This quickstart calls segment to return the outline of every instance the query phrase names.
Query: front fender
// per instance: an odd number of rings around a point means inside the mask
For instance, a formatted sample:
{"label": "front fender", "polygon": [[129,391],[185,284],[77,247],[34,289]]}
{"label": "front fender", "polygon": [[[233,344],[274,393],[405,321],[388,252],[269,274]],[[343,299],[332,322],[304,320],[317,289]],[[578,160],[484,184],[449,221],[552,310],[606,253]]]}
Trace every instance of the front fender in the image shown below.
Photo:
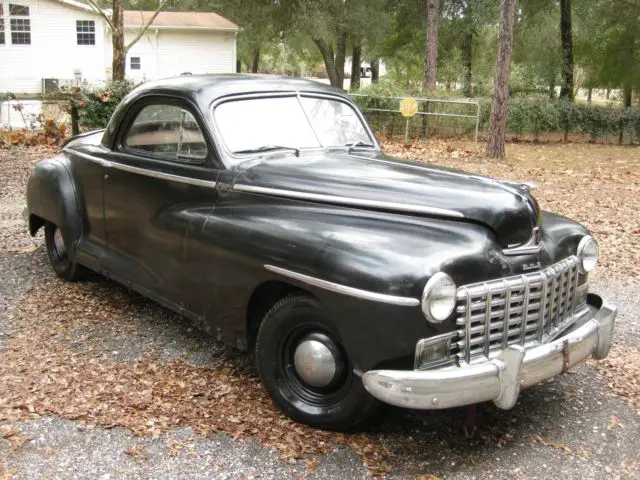
{"label": "front fender", "polygon": [[566,217],[546,211],[543,211],[541,221],[542,237],[545,250],[554,262],[571,255],[575,255],[577,251],[577,247],[580,241],[589,231],[582,225]]}
{"label": "front fender", "polygon": [[494,277],[507,273],[506,266],[490,254],[498,244],[489,230],[477,224],[432,218],[424,218],[270,198],[222,192],[214,210],[209,211],[203,226],[189,235],[187,262],[193,260],[195,278],[211,278],[216,287],[207,290],[209,296],[214,292],[211,309],[221,321],[223,330],[236,331],[239,336],[242,319],[237,317],[237,305],[247,305],[252,293],[265,282],[285,282],[307,291],[316,297],[329,312],[344,345],[353,357],[354,369],[365,370],[381,363],[399,359],[412,363],[416,340],[451,330],[452,324],[428,324],[418,304],[406,306],[369,300],[329,290],[281,274],[264,266],[269,265],[355,289],[392,296],[419,299],[426,282],[433,273],[444,269],[460,284],[468,282],[480,270],[485,273],[489,270]]}
{"label": "front fender", "polygon": [[27,183],[27,210],[29,217],[29,227],[31,235],[35,235],[45,221],[56,224],[62,231],[68,254],[73,261],[75,254],[75,247],[82,234],[82,220],[78,204],[76,189],[66,164],[66,154],[62,153],[54,157],[42,161],[37,164]]}

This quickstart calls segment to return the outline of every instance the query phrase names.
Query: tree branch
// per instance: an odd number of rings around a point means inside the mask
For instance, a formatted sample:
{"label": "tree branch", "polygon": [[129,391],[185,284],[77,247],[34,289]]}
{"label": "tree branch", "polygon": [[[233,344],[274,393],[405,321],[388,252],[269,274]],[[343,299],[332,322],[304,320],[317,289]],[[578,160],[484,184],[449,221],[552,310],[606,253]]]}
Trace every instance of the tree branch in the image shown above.
{"label": "tree branch", "polygon": [[125,47],[125,53],[129,51],[129,50],[146,32],[161,11],[165,7],[169,0],[163,0],[154,13],[151,18],[140,30],[137,34],[135,38]]}
{"label": "tree branch", "polygon": [[94,0],[86,0],[88,4],[94,11],[96,13],[103,17],[113,32],[114,26],[111,20],[107,14],[96,4]]}

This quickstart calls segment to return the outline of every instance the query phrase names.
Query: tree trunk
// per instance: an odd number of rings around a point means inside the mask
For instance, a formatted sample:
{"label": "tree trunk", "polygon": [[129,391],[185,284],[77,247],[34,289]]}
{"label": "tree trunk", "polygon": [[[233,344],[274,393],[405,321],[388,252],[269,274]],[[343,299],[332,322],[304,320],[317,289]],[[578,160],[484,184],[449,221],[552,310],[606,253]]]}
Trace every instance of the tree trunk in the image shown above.
{"label": "tree trunk", "polygon": [[465,33],[463,48],[463,57],[465,76],[465,83],[464,92],[465,96],[469,97],[473,97],[474,95],[472,83],[472,63],[473,35],[471,31]]}
{"label": "tree trunk", "polygon": [[572,28],[571,11],[571,0],[560,0],[560,26],[562,49],[562,66],[563,84],[560,93],[560,98],[573,101],[573,69],[574,65],[573,54]]}
{"label": "tree trunk", "polygon": [[358,43],[353,46],[352,53],[352,65],[351,72],[350,91],[357,91],[360,87],[361,61],[362,46]]}
{"label": "tree trunk", "polygon": [[493,158],[503,159],[505,155],[505,141],[507,117],[507,111],[509,92],[509,76],[513,45],[513,32],[516,0],[501,0],[501,7],[498,51],[496,65],[491,120],[491,130],[486,152],[487,156]]}
{"label": "tree trunk", "polygon": [[379,76],[379,58],[374,58],[370,60],[371,74],[371,83],[374,84],[378,82]]}
{"label": "tree trunk", "polygon": [[464,69],[464,94],[468,97],[473,97],[474,93],[472,83],[473,79],[472,72],[473,48],[473,37],[474,35],[472,17],[472,0],[468,0],[466,3],[465,20],[466,18],[462,50]]}
{"label": "tree trunk", "polygon": [[632,88],[630,84],[626,83],[623,86],[623,104],[624,108],[627,108],[631,107],[632,101]]}
{"label": "tree trunk", "polygon": [[587,101],[590,105],[592,102],[592,92],[593,88],[591,87],[589,87],[587,93]]}
{"label": "tree trunk", "polygon": [[252,62],[251,69],[251,73],[258,73],[259,69],[260,55],[260,47],[258,46],[254,48]]}
{"label": "tree trunk", "polygon": [[339,30],[338,32],[336,44],[335,65],[337,85],[332,85],[344,90],[344,68],[346,56],[347,38],[347,30]]}
{"label": "tree trunk", "polygon": [[[627,108],[631,107],[632,99],[632,88],[630,84],[624,82],[623,87],[623,108]],[[619,140],[619,144],[623,144],[624,132],[624,125],[620,127]]]}
{"label": "tree trunk", "polygon": [[124,5],[124,0],[113,0],[112,4],[113,8],[112,17],[112,22],[113,26],[112,33],[112,47],[113,51],[112,66],[112,79],[115,81],[121,81],[125,79],[126,59],[126,53],[124,41],[123,15]]}
{"label": "tree trunk", "polygon": [[[323,38],[313,38],[313,40],[321,54],[325,65],[326,72],[332,86],[338,86],[339,82],[337,75],[333,52],[332,50],[326,43]],[[342,85],[339,87],[342,88]]]}
{"label": "tree trunk", "polygon": [[551,100],[555,99],[555,77],[552,75],[549,80],[549,97]]}
{"label": "tree trunk", "polygon": [[438,50],[439,25],[440,18],[440,0],[427,0],[427,26],[425,48],[425,58],[424,73],[422,87],[422,91],[436,91],[437,58]]}
{"label": "tree trunk", "polygon": [[72,131],[72,136],[76,136],[80,133],[79,124],[79,115],[78,108],[72,101],[70,112]]}

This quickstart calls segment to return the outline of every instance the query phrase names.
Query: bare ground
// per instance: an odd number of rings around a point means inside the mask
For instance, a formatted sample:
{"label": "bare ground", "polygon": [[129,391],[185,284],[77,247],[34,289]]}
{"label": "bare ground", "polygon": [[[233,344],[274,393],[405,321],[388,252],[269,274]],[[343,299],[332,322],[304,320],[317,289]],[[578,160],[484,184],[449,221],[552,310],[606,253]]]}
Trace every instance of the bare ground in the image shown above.
{"label": "bare ground", "polygon": [[432,142],[408,150],[396,145],[384,146],[393,153],[499,177],[539,182],[536,196],[544,207],[586,222],[600,240],[603,260],[592,287],[620,307],[616,344],[609,360],[579,366],[574,371],[524,392],[514,410],[504,412],[488,404],[477,407],[477,433],[469,440],[462,429],[466,409],[437,412],[416,412],[384,407],[373,423],[354,433],[337,435],[296,425],[278,413],[259,384],[249,357],[227,357],[223,346],[191,328],[187,322],[162,307],[97,276],[85,283],[69,284],[52,277],[40,238],[28,238],[20,213],[24,205],[24,185],[31,166],[44,152],[0,150],[0,425],[0,476],[20,478],[161,478],[285,478],[353,478],[386,473],[389,477],[430,478],[640,478],[640,358],[637,345],[640,337],[638,277],[634,271],[640,244],[640,151],[633,148],[597,145],[510,145],[507,163],[487,162],[473,144]]}

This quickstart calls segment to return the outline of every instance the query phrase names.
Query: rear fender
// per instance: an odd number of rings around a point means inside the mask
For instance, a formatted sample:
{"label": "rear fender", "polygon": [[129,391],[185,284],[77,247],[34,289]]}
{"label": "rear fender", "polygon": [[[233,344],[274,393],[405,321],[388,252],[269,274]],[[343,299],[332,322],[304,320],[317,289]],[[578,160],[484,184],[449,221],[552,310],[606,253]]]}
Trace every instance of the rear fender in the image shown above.
{"label": "rear fender", "polygon": [[53,223],[61,229],[69,257],[72,261],[75,256],[75,248],[82,235],[82,219],[77,196],[77,190],[66,165],[68,160],[65,153],[52,158],[44,160],[38,163],[30,177],[27,186],[27,208],[30,232],[32,236],[47,222]]}

